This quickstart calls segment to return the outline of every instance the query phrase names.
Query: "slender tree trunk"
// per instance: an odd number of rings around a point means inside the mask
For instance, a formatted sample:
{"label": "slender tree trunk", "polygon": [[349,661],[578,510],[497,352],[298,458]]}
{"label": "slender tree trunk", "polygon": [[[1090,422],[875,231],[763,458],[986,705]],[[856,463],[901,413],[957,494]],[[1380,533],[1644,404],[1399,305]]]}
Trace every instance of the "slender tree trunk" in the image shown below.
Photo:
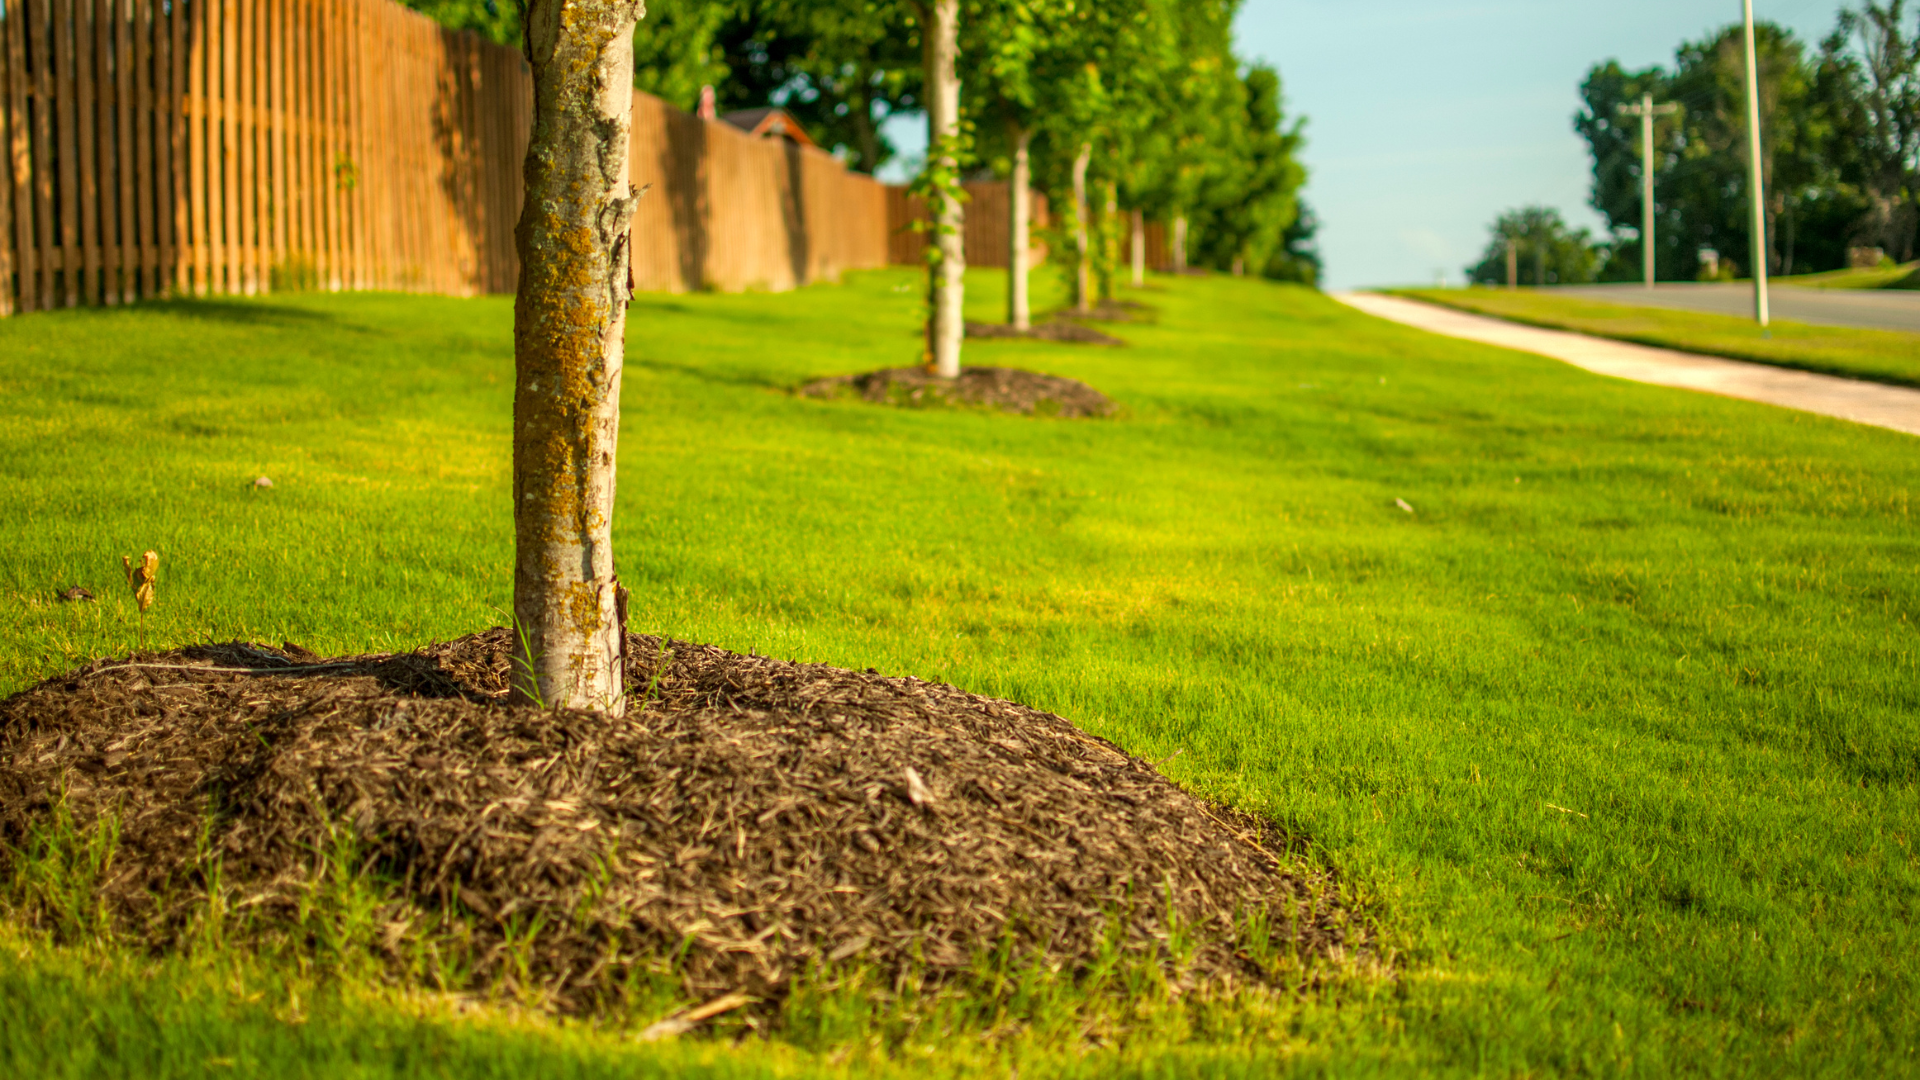
{"label": "slender tree trunk", "polygon": [[868,85],[864,67],[860,73],[860,90],[853,94],[849,103],[855,132],[856,151],[859,158],[854,170],[871,176],[878,167],[879,145],[877,129],[872,119],[872,97]]}
{"label": "slender tree trunk", "polygon": [[1009,184],[1010,214],[1009,245],[1009,324],[1015,329],[1025,331],[1031,328],[1029,280],[1029,260],[1031,245],[1031,177],[1030,152],[1031,132],[1010,117],[1007,121],[1007,132],[1013,155]]}
{"label": "slender tree trunk", "polygon": [[1113,298],[1115,277],[1119,262],[1118,241],[1118,213],[1117,182],[1110,180],[1105,185],[1105,199],[1101,221],[1100,295],[1103,302],[1110,302]]}
{"label": "slender tree trunk", "polygon": [[1139,288],[1145,286],[1146,258],[1146,241],[1144,212],[1136,208],[1131,214],[1131,266],[1133,287]]}
{"label": "slender tree trunk", "polygon": [[[936,260],[931,270],[932,309],[929,328],[929,352],[936,375],[955,379],[960,373],[961,346],[964,333],[964,214],[958,193],[954,186],[941,185],[934,198],[934,213]],[[950,174],[957,168],[960,87],[956,74],[959,0],[929,0],[921,5],[925,30],[925,80],[928,88],[929,150],[938,157],[928,165]]]}
{"label": "slender tree trunk", "polygon": [[1188,268],[1187,247],[1188,220],[1183,212],[1173,218],[1173,249],[1172,254],[1175,274],[1184,274]]}
{"label": "slender tree trunk", "polygon": [[642,0],[532,0],[526,11],[526,49],[534,84],[533,132],[524,168],[526,197],[515,235],[522,269],[515,306],[514,492],[515,540],[514,614],[517,626],[515,696],[554,706],[623,712],[625,594],[615,574],[611,536],[625,317],[632,290],[629,227],[637,197],[628,180],[634,30],[645,11]]}
{"label": "slender tree trunk", "polygon": [[1087,175],[1090,164],[1092,147],[1090,142],[1082,144],[1072,166],[1072,180],[1075,216],[1075,236],[1077,259],[1074,294],[1075,310],[1084,313],[1091,310],[1091,274],[1088,221],[1090,210],[1087,189]]}

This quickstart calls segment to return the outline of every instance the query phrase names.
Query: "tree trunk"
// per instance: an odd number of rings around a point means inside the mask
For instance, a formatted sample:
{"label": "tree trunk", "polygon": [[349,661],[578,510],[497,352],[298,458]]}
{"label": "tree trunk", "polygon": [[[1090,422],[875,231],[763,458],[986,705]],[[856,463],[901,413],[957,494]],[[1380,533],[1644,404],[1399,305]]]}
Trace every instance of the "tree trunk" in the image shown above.
{"label": "tree trunk", "polygon": [[1187,253],[1187,241],[1188,223],[1185,214],[1177,214],[1173,221],[1173,248],[1172,255],[1175,273],[1184,274],[1188,268]]}
{"label": "tree trunk", "polygon": [[1009,243],[1009,325],[1024,332],[1031,327],[1029,280],[1029,260],[1031,245],[1031,180],[1030,151],[1031,133],[1010,117],[1007,121],[1007,134],[1013,153],[1009,184],[1010,214]]}
{"label": "tree trunk", "polygon": [[[933,196],[936,259],[929,273],[932,308],[929,329],[929,353],[936,374],[944,378],[957,378],[960,373],[961,346],[964,333],[964,213],[957,189],[958,179],[954,176],[951,184],[943,182]],[[925,74],[928,96],[930,168],[950,176],[958,169],[959,111],[960,88],[956,73],[959,0],[928,0],[920,6],[924,18]]]}
{"label": "tree trunk", "polygon": [[1137,209],[1131,215],[1131,266],[1133,287],[1139,288],[1145,286],[1146,254],[1146,241],[1144,212]]}
{"label": "tree trunk", "polygon": [[855,132],[855,151],[859,159],[853,170],[870,176],[877,170],[879,154],[879,142],[877,129],[872,120],[872,96],[868,88],[865,68],[861,72],[860,89],[852,95],[850,102],[851,118]]}
{"label": "tree trunk", "polygon": [[1101,222],[1100,296],[1103,302],[1112,302],[1114,291],[1114,281],[1119,262],[1118,241],[1118,211],[1117,182],[1110,180],[1106,182],[1105,199]]}
{"label": "tree trunk", "polygon": [[522,270],[515,305],[514,500],[516,551],[514,589],[516,700],[623,713],[625,593],[615,575],[611,536],[625,316],[632,290],[629,227],[637,197],[628,180],[634,27],[645,12],[642,0],[532,0],[526,11],[526,49],[534,84],[533,132],[524,167],[526,197],[515,235]]}
{"label": "tree trunk", "polygon": [[1087,192],[1087,177],[1092,151],[1091,143],[1083,143],[1072,165],[1072,181],[1075,217],[1075,235],[1077,262],[1074,283],[1074,303],[1077,311],[1084,313],[1091,309],[1091,272],[1088,229],[1089,203]]}

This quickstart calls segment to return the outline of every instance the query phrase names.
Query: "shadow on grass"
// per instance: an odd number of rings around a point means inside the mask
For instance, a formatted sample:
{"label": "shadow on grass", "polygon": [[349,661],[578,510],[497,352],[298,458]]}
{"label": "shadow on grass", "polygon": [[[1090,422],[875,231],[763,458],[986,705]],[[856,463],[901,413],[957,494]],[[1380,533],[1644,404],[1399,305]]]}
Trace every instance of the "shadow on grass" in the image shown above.
{"label": "shadow on grass", "polygon": [[124,309],[130,312],[160,312],[204,321],[253,326],[330,324],[338,322],[337,316],[328,312],[264,301],[218,298],[179,298],[153,301]]}
{"label": "shadow on grass", "polygon": [[696,365],[668,361],[628,358],[627,367],[644,369],[661,373],[685,376],[707,384],[783,390],[790,389],[788,385],[765,374],[728,369],[717,370]]}

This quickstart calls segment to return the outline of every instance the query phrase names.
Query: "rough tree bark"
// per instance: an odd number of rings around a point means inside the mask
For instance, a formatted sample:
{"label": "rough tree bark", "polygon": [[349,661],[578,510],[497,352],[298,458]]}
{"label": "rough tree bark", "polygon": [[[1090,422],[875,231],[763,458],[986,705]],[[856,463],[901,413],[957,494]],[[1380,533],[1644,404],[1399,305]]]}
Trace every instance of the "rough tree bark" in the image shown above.
{"label": "rough tree bark", "polygon": [[1013,153],[1009,184],[1010,212],[1009,245],[1009,325],[1023,331],[1032,328],[1029,283],[1029,257],[1031,245],[1031,171],[1030,154],[1031,132],[1010,117],[1007,121],[1007,134]]}
{"label": "rough tree bark", "polygon": [[1072,181],[1075,215],[1075,238],[1077,259],[1074,283],[1074,303],[1077,311],[1084,313],[1091,309],[1091,270],[1088,221],[1090,211],[1087,193],[1087,175],[1090,164],[1092,149],[1091,143],[1083,143],[1073,162]]}
{"label": "rough tree bark", "polygon": [[1131,214],[1131,261],[1132,283],[1135,288],[1144,287],[1146,266],[1146,240],[1144,211],[1136,209]]}
{"label": "rough tree bark", "polygon": [[632,289],[629,227],[637,196],[628,179],[634,28],[646,12],[642,0],[531,0],[525,11],[525,43],[534,83],[533,131],[524,169],[526,195],[515,237],[522,270],[515,305],[514,498],[516,553],[513,609],[517,627],[515,695],[519,700],[617,713],[623,712],[625,595],[615,575],[611,535],[625,316]]}
{"label": "rough tree bark", "polygon": [[[965,260],[963,242],[964,218],[956,177],[953,184],[941,183],[932,198],[936,256],[929,284],[932,306],[928,332],[930,359],[936,374],[944,378],[958,378],[964,328],[963,313]],[[927,0],[922,4],[925,80],[928,89],[929,149],[937,157],[928,167],[950,176],[958,169],[957,153],[960,134],[960,86],[956,73],[959,0]]]}

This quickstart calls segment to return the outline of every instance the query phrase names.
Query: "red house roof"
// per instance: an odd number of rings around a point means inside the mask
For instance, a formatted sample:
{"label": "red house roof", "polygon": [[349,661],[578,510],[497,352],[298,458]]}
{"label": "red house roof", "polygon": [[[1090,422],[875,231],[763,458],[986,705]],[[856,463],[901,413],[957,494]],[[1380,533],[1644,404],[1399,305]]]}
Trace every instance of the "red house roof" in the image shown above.
{"label": "red house roof", "polygon": [[776,107],[731,111],[720,118],[730,124],[753,135],[769,138],[780,137],[803,146],[816,147],[814,141],[808,136],[803,127],[783,110]]}

